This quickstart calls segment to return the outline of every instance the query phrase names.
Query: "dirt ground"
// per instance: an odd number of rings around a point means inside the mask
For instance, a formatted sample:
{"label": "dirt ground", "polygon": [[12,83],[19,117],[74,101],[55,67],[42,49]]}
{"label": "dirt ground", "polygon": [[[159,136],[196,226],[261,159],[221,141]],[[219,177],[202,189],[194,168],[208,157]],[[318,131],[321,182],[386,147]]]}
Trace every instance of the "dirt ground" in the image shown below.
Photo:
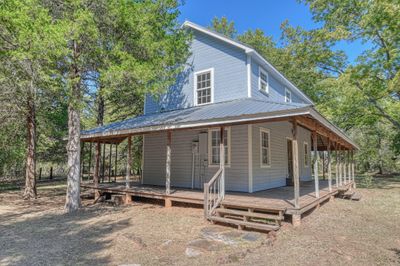
{"label": "dirt ground", "polygon": [[359,202],[336,199],[315,210],[304,218],[300,227],[294,229],[290,224],[286,224],[275,234],[268,234],[246,231],[240,231],[229,227],[214,225],[204,221],[202,209],[189,207],[174,207],[166,209],[161,206],[147,202],[136,202],[128,206],[114,206],[104,203],[92,205],[90,200],[83,200],[83,209],[72,215],[63,213],[63,206],[65,195],[65,187],[64,183],[42,184],[38,190],[40,198],[32,202],[21,200],[21,191],[0,191],[0,265],[213,265],[217,264],[246,265],[400,265],[400,177],[377,178],[368,183],[370,188],[357,188],[364,198]]}

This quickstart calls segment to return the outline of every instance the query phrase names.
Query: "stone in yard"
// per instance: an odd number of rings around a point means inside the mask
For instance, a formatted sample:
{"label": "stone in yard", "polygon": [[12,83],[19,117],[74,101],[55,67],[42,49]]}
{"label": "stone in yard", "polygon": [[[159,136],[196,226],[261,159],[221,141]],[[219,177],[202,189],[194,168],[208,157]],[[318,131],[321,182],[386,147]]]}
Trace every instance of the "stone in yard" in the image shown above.
{"label": "stone in yard", "polygon": [[202,254],[202,251],[189,247],[187,247],[185,251],[186,256],[189,257],[196,257]]}
{"label": "stone in yard", "polygon": [[217,242],[205,239],[199,238],[201,239],[196,239],[189,242],[188,247],[191,248],[202,251],[216,251],[220,249],[221,248],[221,244]]}
{"label": "stone in yard", "polygon": [[255,242],[261,239],[263,235],[261,233],[253,232],[248,232],[243,235],[242,239],[250,242]]}

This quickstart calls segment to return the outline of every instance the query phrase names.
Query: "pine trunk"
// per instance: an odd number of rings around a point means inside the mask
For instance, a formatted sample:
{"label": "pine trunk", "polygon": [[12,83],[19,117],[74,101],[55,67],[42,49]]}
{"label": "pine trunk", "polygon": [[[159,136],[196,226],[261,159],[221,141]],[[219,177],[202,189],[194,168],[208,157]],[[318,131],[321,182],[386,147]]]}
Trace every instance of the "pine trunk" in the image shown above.
{"label": "pine trunk", "polygon": [[67,187],[67,192],[65,208],[67,212],[71,212],[79,209],[80,205],[80,119],[79,112],[74,105],[71,104],[68,109],[68,124],[69,132],[67,148],[68,158],[68,164]]}
{"label": "pine trunk", "polygon": [[[80,197],[80,151],[81,147],[80,138],[80,114],[79,109],[81,97],[80,84],[80,71],[77,65],[73,63],[71,76],[74,83],[72,86],[68,109],[68,142],[67,146],[68,162],[67,189],[65,208],[66,212],[73,212],[79,209],[81,204]],[[77,61],[78,55],[78,49],[77,44],[74,40],[73,45],[74,60]]]}
{"label": "pine trunk", "polygon": [[35,104],[34,99],[32,95],[29,95],[27,102],[27,114],[26,118],[27,126],[27,146],[26,163],[25,186],[23,197],[25,199],[33,199],[37,197],[36,184],[35,168],[36,168],[35,156],[36,142],[36,135],[35,112]]}

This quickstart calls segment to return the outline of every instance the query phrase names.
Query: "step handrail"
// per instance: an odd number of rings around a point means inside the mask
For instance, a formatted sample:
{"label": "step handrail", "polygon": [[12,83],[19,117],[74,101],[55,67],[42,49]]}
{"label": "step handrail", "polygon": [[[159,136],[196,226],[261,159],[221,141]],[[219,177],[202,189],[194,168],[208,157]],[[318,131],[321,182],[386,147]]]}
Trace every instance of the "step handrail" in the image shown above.
{"label": "step handrail", "polygon": [[213,212],[219,205],[223,199],[224,197],[225,192],[223,176],[224,169],[221,167],[215,174],[208,183],[204,183],[204,215],[207,220],[210,216],[211,216]]}

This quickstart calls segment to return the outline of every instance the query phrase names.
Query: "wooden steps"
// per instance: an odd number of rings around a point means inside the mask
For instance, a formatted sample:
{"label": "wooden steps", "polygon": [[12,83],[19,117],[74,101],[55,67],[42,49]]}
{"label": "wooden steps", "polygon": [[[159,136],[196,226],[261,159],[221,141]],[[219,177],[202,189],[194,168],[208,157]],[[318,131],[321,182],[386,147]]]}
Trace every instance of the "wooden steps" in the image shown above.
{"label": "wooden steps", "polygon": [[284,220],[285,209],[277,208],[279,209],[272,209],[268,208],[264,209],[248,207],[241,205],[235,205],[231,203],[226,204],[222,202],[219,207],[215,209],[213,213],[209,219],[210,221],[224,223],[238,226],[239,229],[250,228],[266,231],[275,231],[279,229],[282,221]]}
{"label": "wooden steps", "polygon": [[275,231],[277,230],[281,227],[277,225],[267,224],[257,223],[253,222],[243,221],[235,219],[222,217],[214,216],[212,216],[209,218],[211,221],[225,223],[229,224],[238,225],[240,230],[245,228],[243,227],[247,227],[261,230],[270,231]]}

